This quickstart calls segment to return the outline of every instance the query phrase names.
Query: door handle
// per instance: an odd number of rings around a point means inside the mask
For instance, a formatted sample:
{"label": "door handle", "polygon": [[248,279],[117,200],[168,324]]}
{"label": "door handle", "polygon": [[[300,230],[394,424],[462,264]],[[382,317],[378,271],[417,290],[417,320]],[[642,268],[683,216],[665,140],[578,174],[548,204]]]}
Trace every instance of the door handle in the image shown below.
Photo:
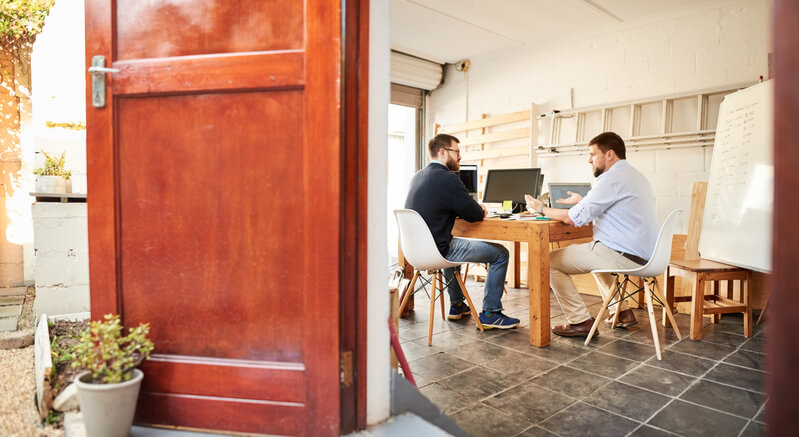
{"label": "door handle", "polygon": [[105,73],[115,73],[121,71],[118,69],[105,67],[105,56],[99,55],[92,56],[92,65],[88,68],[88,72],[92,75],[92,106],[99,108],[105,107],[106,101],[105,95],[106,93],[106,88]]}

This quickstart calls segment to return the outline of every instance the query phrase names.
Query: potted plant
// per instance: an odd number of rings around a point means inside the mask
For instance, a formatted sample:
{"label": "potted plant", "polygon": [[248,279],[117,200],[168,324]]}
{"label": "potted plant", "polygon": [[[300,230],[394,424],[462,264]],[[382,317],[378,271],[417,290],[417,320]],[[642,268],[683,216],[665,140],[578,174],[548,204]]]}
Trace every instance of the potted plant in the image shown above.
{"label": "potted plant", "polygon": [[67,184],[71,177],[71,171],[65,169],[65,152],[61,153],[60,158],[43,151],[42,152],[45,158],[44,165],[34,170],[34,174],[37,174],[35,191],[39,193],[60,193],[71,192]]}
{"label": "potted plant", "polygon": [[132,425],[140,386],[144,374],[136,367],[148,358],[154,346],[147,336],[149,332],[149,324],[141,324],[135,328],[130,328],[127,336],[123,336],[123,328],[118,315],[106,314],[103,321],[93,321],[74,349],[76,360],[72,365],[88,370],[76,377],[79,403],[88,437],[128,436]]}

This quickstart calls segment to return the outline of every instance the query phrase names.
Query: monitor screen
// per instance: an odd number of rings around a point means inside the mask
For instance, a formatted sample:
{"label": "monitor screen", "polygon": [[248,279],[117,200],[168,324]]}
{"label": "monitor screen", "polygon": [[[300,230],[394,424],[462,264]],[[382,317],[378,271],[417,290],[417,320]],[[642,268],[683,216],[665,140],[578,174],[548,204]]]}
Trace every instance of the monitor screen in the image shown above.
{"label": "monitor screen", "polygon": [[557,200],[569,197],[568,191],[579,193],[583,197],[591,190],[591,183],[550,183],[549,186],[551,208],[570,209],[573,205],[560,204],[556,202]]}
{"label": "monitor screen", "polygon": [[527,204],[523,195],[528,194],[538,197],[540,193],[539,180],[541,172],[541,168],[522,168],[518,169],[496,169],[488,170],[483,201],[486,203],[495,203],[509,200],[522,205]]}
{"label": "monitor screen", "polygon": [[478,165],[460,165],[460,169],[458,173],[461,180],[469,193],[477,193],[477,181],[478,177],[477,175],[478,169]]}

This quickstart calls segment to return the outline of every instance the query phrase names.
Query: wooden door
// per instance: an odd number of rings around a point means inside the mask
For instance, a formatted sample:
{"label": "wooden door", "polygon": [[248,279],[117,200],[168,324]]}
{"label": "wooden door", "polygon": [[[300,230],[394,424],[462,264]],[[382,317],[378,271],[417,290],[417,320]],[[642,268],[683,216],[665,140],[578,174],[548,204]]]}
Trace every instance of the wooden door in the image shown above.
{"label": "wooden door", "polygon": [[340,140],[341,2],[320,0],[208,0],[200,2],[165,0],[86,0],[86,65],[96,54],[106,56],[106,66],[120,71],[107,74],[106,107],[92,107],[91,77],[87,74],[88,198],[92,319],[119,312],[126,327],[149,321],[156,351],[143,368],[145,375],[136,415],[138,422],[243,432],[295,435],[339,435],[339,261],[342,145]]}

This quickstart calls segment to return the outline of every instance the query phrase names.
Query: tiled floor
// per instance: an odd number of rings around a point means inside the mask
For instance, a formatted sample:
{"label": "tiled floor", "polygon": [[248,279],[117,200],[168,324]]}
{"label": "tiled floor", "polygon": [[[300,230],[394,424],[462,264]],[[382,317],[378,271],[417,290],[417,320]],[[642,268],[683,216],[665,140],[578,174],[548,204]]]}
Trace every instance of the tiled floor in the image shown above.
{"label": "tiled floor", "polygon": [[[689,317],[675,314],[683,339],[679,342],[673,331],[658,325],[663,353],[661,362],[656,359],[649,321],[645,311],[635,309],[638,325],[629,328],[612,330],[601,324],[600,335],[585,347],[582,340],[552,336],[551,344],[543,349],[529,345],[528,290],[508,288],[509,293],[503,299],[505,313],[523,320],[520,327],[510,331],[495,330],[478,332],[470,316],[455,322],[442,321],[437,307],[432,347],[427,345],[429,301],[423,294],[417,294],[416,309],[409,318],[401,320],[399,337],[421,392],[439,406],[465,430],[475,436],[625,436],[707,435],[720,436],[755,436],[764,434],[765,326],[756,327],[753,339],[744,338],[742,317],[726,314],[719,325],[711,325],[707,319],[702,342],[688,339]],[[479,310],[482,297],[482,283],[468,282],[467,287]],[[551,295],[552,325],[565,323],[559,305]],[[594,316],[601,305],[599,297],[583,296]]]}

